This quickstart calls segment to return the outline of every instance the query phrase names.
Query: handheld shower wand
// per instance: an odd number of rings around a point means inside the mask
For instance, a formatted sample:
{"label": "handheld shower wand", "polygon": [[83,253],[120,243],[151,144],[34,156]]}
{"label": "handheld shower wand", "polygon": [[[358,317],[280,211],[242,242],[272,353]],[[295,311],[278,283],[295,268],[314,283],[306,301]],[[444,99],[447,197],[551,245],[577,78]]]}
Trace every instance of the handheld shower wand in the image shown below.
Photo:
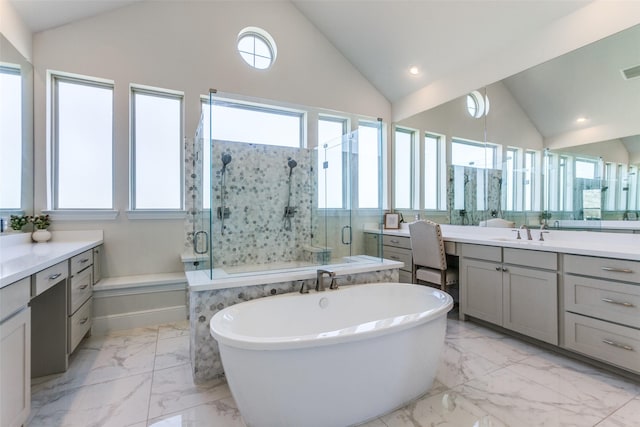
{"label": "handheld shower wand", "polygon": [[231,154],[226,153],[221,155],[221,159],[223,164],[221,172],[221,190],[220,192],[221,206],[219,207],[218,216],[221,220],[221,235],[224,235],[224,222],[225,218],[229,216],[229,212],[225,205],[226,181],[226,171],[227,165],[231,162],[232,158]]}
{"label": "handheld shower wand", "polygon": [[283,226],[284,230],[289,231],[291,230],[291,219],[295,214],[296,208],[291,206],[290,207],[291,193],[292,175],[293,169],[297,166],[297,162],[293,159],[289,157],[287,164],[289,168],[288,183],[288,194],[287,203],[285,207],[283,219]]}

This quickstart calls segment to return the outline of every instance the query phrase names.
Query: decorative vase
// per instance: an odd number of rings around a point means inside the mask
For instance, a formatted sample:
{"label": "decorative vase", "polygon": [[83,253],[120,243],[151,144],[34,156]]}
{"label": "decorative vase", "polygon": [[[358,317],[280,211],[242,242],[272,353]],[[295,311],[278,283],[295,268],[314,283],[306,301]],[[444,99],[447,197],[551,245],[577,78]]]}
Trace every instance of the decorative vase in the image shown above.
{"label": "decorative vase", "polygon": [[32,234],[32,238],[35,242],[39,243],[43,243],[46,242],[51,239],[52,235],[50,234],[52,233],[45,229],[36,229]]}

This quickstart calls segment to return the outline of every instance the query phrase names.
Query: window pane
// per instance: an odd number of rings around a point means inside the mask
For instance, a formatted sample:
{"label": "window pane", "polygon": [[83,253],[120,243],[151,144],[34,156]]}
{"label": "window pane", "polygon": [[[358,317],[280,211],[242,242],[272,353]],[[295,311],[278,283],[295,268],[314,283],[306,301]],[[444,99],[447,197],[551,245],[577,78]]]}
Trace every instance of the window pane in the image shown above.
{"label": "window pane", "polygon": [[213,139],[219,140],[290,147],[302,147],[302,113],[294,113],[286,111],[257,109],[253,107],[234,104],[214,104],[212,116]]}
{"label": "window pane", "polygon": [[181,99],[134,92],[134,120],[135,174],[135,195],[134,209],[178,209],[182,208],[181,191]]}
{"label": "window pane", "polygon": [[514,197],[515,191],[515,167],[517,155],[517,149],[509,149],[507,152],[507,158],[505,162],[504,181],[504,189],[506,196],[505,210],[510,211],[515,211],[515,201]]}
{"label": "window pane", "polygon": [[[343,208],[343,155],[342,138],[345,128],[345,121],[327,120],[320,119],[318,123],[318,162],[317,166],[318,174],[318,208]],[[323,168],[326,161],[327,169]]]}
{"label": "window pane", "polygon": [[394,162],[395,184],[395,208],[402,209],[408,209],[412,208],[411,203],[411,182],[412,170],[411,166],[413,137],[413,132],[401,130],[396,130],[395,135],[395,151]]}
{"label": "window pane", "polygon": [[425,209],[438,209],[438,195],[439,157],[439,137],[430,135],[425,135],[425,142],[424,167],[424,199]]}
{"label": "window pane", "polygon": [[581,178],[594,179],[595,177],[596,164],[595,162],[580,160],[576,160],[575,165],[576,169],[575,170],[576,175],[574,176],[577,178]]}
{"label": "window pane", "polygon": [[481,144],[463,142],[454,140],[452,143],[452,165],[467,166],[483,168],[485,167],[485,147]]}
{"label": "window pane", "polygon": [[19,69],[0,68],[0,179],[0,209],[21,209],[22,162],[22,112],[21,77]]}
{"label": "window pane", "polygon": [[358,166],[358,208],[378,208],[380,204],[378,194],[379,172],[379,131],[377,125],[360,125],[358,132],[357,162]]}
{"label": "window pane", "polygon": [[524,210],[532,210],[533,190],[533,183],[534,163],[534,159],[535,153],[531,152],[525,152],[525,167],[523,191],[524,195]]}
{"label": "window pane", "polygon": [[57,208],[84,208],[91,209],[112,208],[112,148],[113,108],[112,104],[113,92],[112,88],[57,80],[57,109],[56,113],[57,147]]}

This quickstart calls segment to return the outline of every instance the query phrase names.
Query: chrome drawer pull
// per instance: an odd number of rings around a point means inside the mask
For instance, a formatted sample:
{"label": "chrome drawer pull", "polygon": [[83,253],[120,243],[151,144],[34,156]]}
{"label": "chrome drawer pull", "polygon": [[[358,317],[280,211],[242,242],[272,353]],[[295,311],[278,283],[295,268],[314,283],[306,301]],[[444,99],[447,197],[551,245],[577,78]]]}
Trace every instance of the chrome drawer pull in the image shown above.
{"label": "chrome drawer pull", "polygon": [[609,345],[626,350],[630,351],[634,351],[634,348],[628,345],[623,344],[612,341],[607,339],[603,339],[602,342]]}
{"label": "chrome drawer pull", "polygon": [[83,290],[87,288],[88,286],[88,284],[83,284],[85,285],[80,286],[79,289]]}
{"label": "chrome drawer pull", "polygon": [[613,272],[628,273],[633,273],[633,270],[629,269],[623,269],[611,267],[601,267],[602,270],[607,271]]}
{"label": "chrome drawer pull", "polygon": [[87,262],[90,260],[87,258],[83,259],[82,258],[79,262],[82,264]]}
{"label": "chrome drawer pull", "polygon": [[399,260],[399,257],[397,256],[391,255],[390,258],[395,260]]}
{"label": "chrome drawer pull", "polygon": [[84,317],[86,318],[82,318],[79,322],[80,325],[84,325],[88,320],[88,317]]}
{"label": "chrome drawer pull", "polygon": [[604,298],[600,299],[604,302],[619,305],[626,307],[635,307],[635,305],[631,303],[627,302],[616,301],[608,298]]}
{"label": "chrome drawer pull", "polygon": [[390,239],[390,242],[396,244],[400,243],[399,242],[399,241],[394,239]]}
{"label": "chrome drawer pull", "polygon": [[63,274],[61,273],[55,273],[57,274],[53,274],[48,277],[48,280],[54,280],[61,276]]}

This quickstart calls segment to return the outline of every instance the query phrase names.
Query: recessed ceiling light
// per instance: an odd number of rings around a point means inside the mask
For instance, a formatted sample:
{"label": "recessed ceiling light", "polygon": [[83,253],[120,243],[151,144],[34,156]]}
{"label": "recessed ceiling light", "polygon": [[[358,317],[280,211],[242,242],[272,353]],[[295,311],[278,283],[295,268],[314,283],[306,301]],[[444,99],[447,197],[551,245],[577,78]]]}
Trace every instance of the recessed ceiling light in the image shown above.
{"label": "recessed ceiling light", "polygon": [[418,75],[419,73],[419,68],[417,66],[413,66],[409,68],[409,73],[413,75]]}
{"label": "recessed ceiling light", "polygon": [[587,119],[584,117],[578,117],[576,120],[576,122],[581,123],[585,122]]}

